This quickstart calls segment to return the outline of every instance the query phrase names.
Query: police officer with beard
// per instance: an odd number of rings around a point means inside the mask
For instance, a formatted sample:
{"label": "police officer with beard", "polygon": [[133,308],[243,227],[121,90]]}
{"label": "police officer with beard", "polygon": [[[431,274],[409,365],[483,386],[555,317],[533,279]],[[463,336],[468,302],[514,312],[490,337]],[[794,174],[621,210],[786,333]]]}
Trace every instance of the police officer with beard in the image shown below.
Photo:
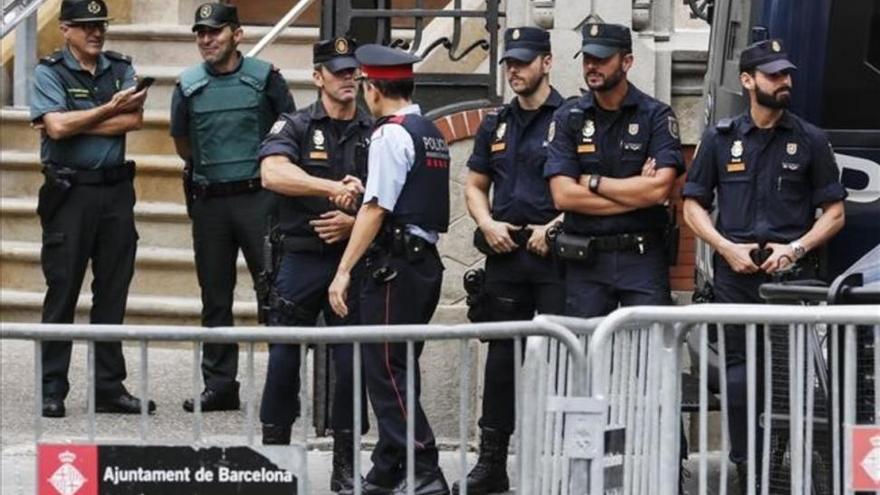
{"label": "police officer with beard", "polygon": [[545,169],[555,205],[565,213],[563,233],[556,237],[555,252],[565,263],[566,315],[588,317],[606,315],[620,306],[671,304],[666,243],[668,213],[665,205],[677,176],[685,172],[676,119],[670,107],[638,90],[625,76],[633,64],[631,33],[627,27],[614,24],[588,23],[583,26],[583,74],[590,91],[557,110],[548,133],[548,157]]}
{"label": "police officer with beard", "polygon": [[[340,37],[315,44],[313,48],[313,79],[320,92],[320,100],[297,112],[280,116],[260,148],[261,175],[264,187],[279,194],[278,219],[280,235],[276,240],[276,248],[281,250],[280,264],[271,296],[269,326],[315,326],[318,315],[322,313],[327,324],[334,326],[359,323],[358,292],[353,291],[348,301],[351,309],[345,317],[339,317],[329,308],[327,291],[350,235],[366,176],[367,147],[373,119],[356,105],[358,63],[354,56],[355,43],[350,38]],[[300,415],[299,390],[300,346],[294,345],[270,344],[269,360],[260,413],[264,444],[290,444],[292,423]],[[331,490],[340,493],[353,493],[353,432],[352,345],[332,346],[336,376],[331,423],[334,439]],[[366,403],[364,399],[362,417],[366,421]]]}
{"label": "police officer with beard", "polygon": [[[750,110],[733,118],[724,118],[704,133],[683,189],[685,221],[695,233],[715,250],[713,287],[716,303],[761,303],[759,287],[784,271],[794,271],[801,279],[815,278],[817,260],[813,253],[843,228],[845,190],[839,180],[839,171],[828,139],[824,132],[787,110],[791,98],[792,72],[797,69],[787,58],[781,40],[773,39],[752,44],[741,52],[740,80],[749,97]],[[730,327],[725,333],[730,416],[731,460],[739,466],[741,487],[746,494],[748,429],[745,340],[743,330]],[[760,422],[754,443],[758,464],[754,469],[760,470],[762,436]],[[757,411],[763,411],[763,391],[757,390]],[[710,216],[717,193],[717,218],[714,223]],[[757,351],[759,370],[763,351]],[[756,340],[762,348],[763,337]],[[816,218],[817,208],[823,212]]]}
{"label": "police officer with beard", "polygon": [[[509,84],[516,96],[511,102],[485,117],[475,137],[473,152],[468,162],[469,170],[465,192],[469,212],[479,228],[475,235],[475,246],[487,256],[482,297],[468,313],[485,312],[485,318],[476,317],[481,321],[502,321],[531,319],[535,312],[562,314],[564,309],[564,290],[559,272],[550,257],[546,239],[546,230],[562,217],[554,206],[543,172],[546,159],[547,132],[555,111],[565,100],[548,82],[552,59],[549,33],[539,27],[508,28],[504,35],[505,49],[501,58]],[[508,491],[507,458],[509,440],[515,425],[514,358],[514,342],[510,340],[494,340],[489,342],[482,407],[480,455],[477,463],[467,477],[467,493],[498,493]],[[456,481],[452,492],[458,493],[459,485]],[[493,192],[491,205],[489,199],[490,188]]]}
{"label": "police officer with beard", "polygon": [[[205,3],[196,10],[192,28],[204,62],[189,68],[182,73],[173,95],[171,107],[171,131],[178,154],[187,162],[185,190],[191,218],[195,259],[202,300],[202,325],[208,327],[233,326],[232,302],[236,280],[238,252],[242,250],[256,287],[262,267],[261,247],[267,219],[273,206],[274,195],[261,187],[257,155],[258,145],[279,115],[296,109],[281,73],[267,62],[241,55],[237,48],[243,36],[235,7],[219,3]],[[238,346],[234,344],[207,344],[203,346],[202,369],[205,385],[200,397],[202,412],[239,409],[239,384],[236,380],[238,364]],[[193,399],[187,399],[182,407],[191,413],[194,408]]]}

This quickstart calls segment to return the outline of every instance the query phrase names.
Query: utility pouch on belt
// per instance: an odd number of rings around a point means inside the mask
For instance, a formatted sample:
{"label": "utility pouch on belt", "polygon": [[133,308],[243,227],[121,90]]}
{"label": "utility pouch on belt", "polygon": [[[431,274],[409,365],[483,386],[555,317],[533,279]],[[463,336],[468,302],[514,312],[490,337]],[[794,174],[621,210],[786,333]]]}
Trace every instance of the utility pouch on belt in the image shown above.
{"label": "utility pouch on belt", "polygon": [[43,226],[45,227],[51,220],[62,206],[73,184],[74,170],[64,167],[55,167],[49,164],[44,164],[43,169],[45,180],[38,193],[38,203],[37,212]]}
{"label": "utility pouch on belt", "polygon": [[487,256],[493,256],[499,254],[491,248],[482,230],[479,227],[475,229],[473,237],[473,244],[476,249],[481,253]]}
{"label": "utility pouch on belt", "polygon": [[570,234],[563,232],[556,235],[554,242],[553,251],[556,257],[561,260],[582,263],[588,265],[595,263],[595,247],[592,243],[593,239],[589,237]]}

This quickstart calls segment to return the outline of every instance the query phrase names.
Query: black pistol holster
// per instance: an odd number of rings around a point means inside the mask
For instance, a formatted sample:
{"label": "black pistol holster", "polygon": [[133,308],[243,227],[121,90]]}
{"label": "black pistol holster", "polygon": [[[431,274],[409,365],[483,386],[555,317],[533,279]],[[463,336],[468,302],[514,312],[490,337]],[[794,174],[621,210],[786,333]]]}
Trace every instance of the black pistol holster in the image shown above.
{"label": "black pistol holster", "polygon": [[482,268],[475,268],[466,271],[463,276],[463,284],[467,294],[466,301],[468,308],[467,316],[470,321],[475,323],[491,321],[492,317],[492,311],[491,302],[485,288],[485,270]]}
{"label": "black pistol holster", "polygon": [[274,309],[272,306],[272,293],[276,274],[281,255],[281,249],[279,249],[280,239],[278,226],[274,224],[270,218],[268,224],[269,226],[266,233],[263,238],[262,251],[262,269],[258,275],[255,289],[257,297],[258,307],[258,323],[265,324],[269,322],[268,315]]}
{"label": "black pistol holster", "polygon": [[65,201],[70,190],[73,185],[75,170],[64,167],[57,167],[48,163],[44,163],[42,171],[45,177],[44,184],[39,188],[38,199],[37,213],[41,221],[42,226],[45,228],[61,207]]}
{"label": "black pistol holster", "polygon": [[194,199],[193,180],[193,165],[191,160],[186,160],[182,173],[182,182],[187,214],[192,219],[192,204]]}

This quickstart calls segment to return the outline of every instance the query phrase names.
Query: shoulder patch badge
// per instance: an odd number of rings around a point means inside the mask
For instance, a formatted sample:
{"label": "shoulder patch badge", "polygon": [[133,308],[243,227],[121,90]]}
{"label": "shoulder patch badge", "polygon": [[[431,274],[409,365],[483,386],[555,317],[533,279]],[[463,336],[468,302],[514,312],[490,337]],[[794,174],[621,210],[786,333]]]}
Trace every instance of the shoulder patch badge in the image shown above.
{"label": "shoulder patch badge", "polygon": [[675,139],[680,139],[680,131],[678,122],[675,116],[670,115],[668,118],[668,126],[670,135]]}
{"label": "shoulder patch badge", "polygon": [[282,119],[277,121],[276,121],[271,128],[269,132],[269,134],[277,134],[281,132],[284,128],[286,125],[286,121]]}
{"label": "shoulder patch badge", "polygon": [[547,136],[547,141],[548,143],[553,142],[554,138],[555,138],[556,128],[556,122],[552,121],[549,126]]}

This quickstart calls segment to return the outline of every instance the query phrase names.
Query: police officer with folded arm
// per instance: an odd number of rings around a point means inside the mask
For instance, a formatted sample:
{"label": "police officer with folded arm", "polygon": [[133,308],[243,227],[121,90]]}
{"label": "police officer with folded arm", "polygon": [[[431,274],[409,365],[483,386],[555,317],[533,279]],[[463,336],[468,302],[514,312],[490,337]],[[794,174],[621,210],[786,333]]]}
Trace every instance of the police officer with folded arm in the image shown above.
{"label": "police officer with folded arm", "polygon": [[[483,295],[468,311],[478,321],[502,321],[531,319],[535,312],[561,314],[564,310],[564,288],[558,270],[549,255],[546,239],[546,230],[562,217],[554,206],[547,181],[542,177],[546,159],[547,133],[555,111],[563,104],[563,97],[548,83],[552,62],[550,34],[539,27],[508,28],[504,34],[505,49],[501,58],[509,85],[516,96],[507,104],[485,117],[475,137],[473,152],[468,161],[469,170],[465,192],[468,209],[478,228],[475,237],[475,246],[486,255]],[[480,455],[477,463],[467,477],[468,493],[498,493],[508,491],[507,458],[509,439],[515,425],[514,358],[513,340],[491,340],[489,344],[482,406]],[[456,482],[452,491],[457,493],[460,485]]]}
{"label": "police officer with folded arm", "polygon": [[[256,287],[260,285],[258,275],[262,269],[262,239],[266,229],[266,220],[273,208],[274,194],[261,188],[257,152],[260,142],[281,113],[294,111],[295,106],[283,77],[270,63],[242,55],[237,48],[243,36],[235,7],[219,3],[204,3],[196,9],[192,28],[203,62],[187,69],[182,73],[172,96],[171,113],[171,132],[178,154],[186,161],[185,188],[191,218],[196,267],[202,298],[202,325],[206,327],[233,326],[232,306],[239,250],[243,253]],[[202,411],[236,410],[240,407],[239,384],[236,380],[238,364],[238,344],[207,344],[203,346],[202,370],[205,386],[200,398]],[[195,409],[192,398],[183,402],[184,410],[191,412]]]}
{"label": "police officer with folded arm", "polygon": [[554,252],[565,263],[566,313],[571,316],[588,317],[608,314],[619,306],[671,304],[666,243],[669,224],[666,203],[677,176],[685,172],[676,118],[669,106],[643,93],[625,77],[633,64],[631,34],[628,28],[617,24],[588,23],[583,26],[583,76],[590,90],[574,101],[566,103],[557,111],[548,133],[548,156],[545,170],[555,205],[565,213],[563,233],[556,237]]}
{"label": "police officer with folded arm", "polygon": [[[812,254],[843,228],[845,190],[839,180],[839,171],[828,139],[824,132],[787,110],[791,99],[793,65],[788,59],[780,40],[774,39],[752,44],[742,51],[740,61],[740,81],[749,99],[749,110],[735,117],[723,119],[705,131],[688,174],[684,189],[684,219],[689,227],[715,250],[713,258],[715,301],[721,303],[760,303],[759,287],[784,272],[796,273],[798,278],[814,278],[817,259]],[[743,331],[731,328],[725,331],[731,439],[731,459],[740,467],[742,487],[746,469],[748,436],[747,423],[745,341]],[[759,462],[762,435],[758,434],[755,440]],[[713,222],[709,212],[717,208],[717,219]],[[764,394],[759,391],[757,397],[760,402]],[[756,410],[763,411],[763,403]]]}
{"label": "police officer with folded arm", "polygon": [[[42,227],[41,263],[47,286],[41,322],[46,323],[72,323],[86,268],[91,260],[93,276],[90,322],[94,324],[119,324],[123,322],[129,286],[133,274],[137,239],[133,211],[135,196],[133,185],[134,163],[125,160],[126,133],[141,128],[146,90],[136,91],[136,78],[129,56],[102,50],[110,17],[104,0],[63,0],[59,18],[65,48],[41,60],[34,73],[34,88],[30,109],[33,126],[41,131],[41,159],[45,181],[39,192],[38,213]],[[95,387],[97,412],[137,414],[141,411],[141,401],[127,392],[123,384],[127,372],[120,342],[98,342],[95,346]],[[71,351],[71,341],[42,342],[42,415],[48,417],[62,417],[66,414],[64,400],[69,390],[68,374]],[[156,405],[150,400],[148,410],[152,412]]]}
{"label": "police officer with folded arm", "polygon": [[[424,324],[430,321],[440,298],[443,267],[436,246],[440,233],[447,231],[449,219],[449,149],[441,133],[411,100],[414,85],[413,66],[418,58],[400,50],[377,45],[364,45],[355,52],[362,67],[365,100],[372,114],[378,118],[369,149],[367,181],[362,205],[357,214],[351,237],[329,289],[330,302],[335,312],[344,318],[350,311],[346,295],[353,290],[352,271],[358,262],[365,257],[365,273],[360,290],[360,322],[367,325]],[[378,421],[379,438],[372,456],[373,466],[362,485],[364,494],[406,493],[406,419],[408,414],[415,414],[415,493],[419,495],[444,495],[450,492],[438,464],[438,452],[433,433],[420,404],[420,372],[418,362],[424,343],[419,341],[415,345],[414,384],[415,409],[408,411],[404,403],[407,393],[406,343],[367,344],[363,346],[366,381],[372,405]]]}
{"label": "police officer with folded arm", "polygon": [[[313,45],[313,81],[320,91],[319,100],[298,112],[283,114],[272,128],[259,151],[263,185],[280,196],[278,207],[279,234],[274,240],[275,248],[280,250],[280,264],[271,295],[270,326],[314,326],[318,315],[323,313],[326,324],[333,326],[359,323],[358,291],[352,291],[348,300],[351,311],[344,317],[339,317],[330,309],[327,291],[350,235],[366,174],[367,149],[373,121],[369,114],[357,107],[358,84],[355,78],[359,64],[354,56],[355,43],[350,38],[340,37]],[[264,444],[290,444],[292,422],[299,416],[299,388],[300,347],[296,345],[270,344],[269,362],[260,413]],[[353,431],[352,345],[332,346],[336,376],[331,423],[334,439],[331,490],[340,493],[353,493]],[[366,396],[362,413],[364,433],[367,427]]]}

